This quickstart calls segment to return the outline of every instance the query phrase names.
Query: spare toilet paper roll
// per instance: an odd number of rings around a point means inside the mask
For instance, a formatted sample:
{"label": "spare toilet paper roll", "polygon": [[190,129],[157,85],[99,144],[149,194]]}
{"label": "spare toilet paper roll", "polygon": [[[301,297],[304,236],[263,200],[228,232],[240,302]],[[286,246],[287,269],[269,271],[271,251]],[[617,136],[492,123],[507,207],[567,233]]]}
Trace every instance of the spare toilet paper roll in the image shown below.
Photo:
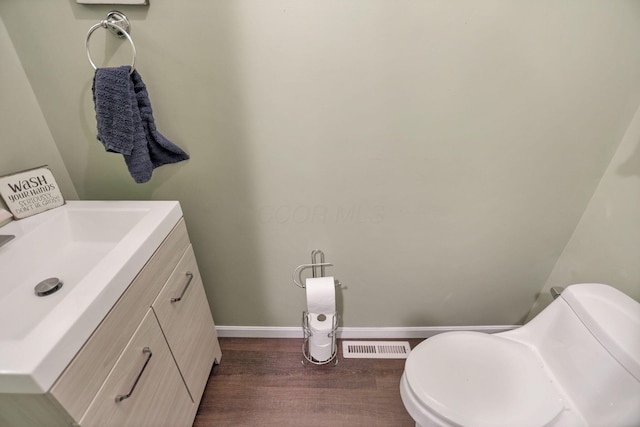
{"label": "spare toilet paper roll", "polygon": [[327,315],[323,314],[309,313],[308,316],[309,326],[314,343],[321,346],[331,342],[332,341],[334,322],[334,314],[329,314]]}
{"label": "spare toilet paper roll", "polygon": [[310,356],[314,359],[319,362],[326,362],[330,360],[333,354],[333,349],[330,342],[329,344],[322,346],[310,346]]}
{"label": "spare toilet paper roll", "polygon": [[320,362],[328,361],[332,355],[332,350],[334,318],[335,314],[324,315],[326,314],[309,313],[308,316],[309,325],[311,332],[309,339],[309,353],[314,359]]}
{"label": "spare toilet paper roll", "polygon": [[323,313],[327,314],[334,313],[336,310],[334,277],[330,276],[328,277],[310,278],[306,279],[305,283],[307,303],[307,311],[311,313]]}

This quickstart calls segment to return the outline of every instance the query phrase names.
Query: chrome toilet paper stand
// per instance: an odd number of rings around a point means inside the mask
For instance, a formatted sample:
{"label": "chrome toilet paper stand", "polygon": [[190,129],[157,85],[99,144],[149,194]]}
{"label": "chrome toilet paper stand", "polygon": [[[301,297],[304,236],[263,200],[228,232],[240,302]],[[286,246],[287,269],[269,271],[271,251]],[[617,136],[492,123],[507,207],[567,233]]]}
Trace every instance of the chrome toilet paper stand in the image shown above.
{"label": "chrome toilet paper stand", "polygon": [[[310,355],[309,341],[314,332],[311,328],[309,323],[310,313],[305,310],[302,314],[302,321],[303,339],[302,352],[304,359],[300,361],[305,367],[305,360],[310,363],[316,365],[324,365],[334,361],[334,365],[338,365],[337,352],[336,336],[338,325],[338,316],[337,312],[333,312],[332,326],[327,335],[331,343],[331,356],[326,360],[317,360]],[[316,249],[311,252],[311,264],[302,264],[295,268],[292,276],[294,284],[304,290],[306,287],[302,278],[302,272],[306,269],[312,269],[312,277],[325,277],[325,267],[334,265],[325,261],[324,254],[320,249]],[[335,286],[340,287],[341,283],[337,280],[334,281]]]}

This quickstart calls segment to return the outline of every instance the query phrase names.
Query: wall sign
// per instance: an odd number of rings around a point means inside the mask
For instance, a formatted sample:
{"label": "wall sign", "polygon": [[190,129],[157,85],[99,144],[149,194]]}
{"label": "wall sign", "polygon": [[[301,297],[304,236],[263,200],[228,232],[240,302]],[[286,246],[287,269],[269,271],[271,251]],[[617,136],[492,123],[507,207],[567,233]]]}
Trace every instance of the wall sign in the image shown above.
{"label": "wall sign", "polygon": [[52,173],[46,166],[45,166],[0,177],[0,193],[7,206],[16,219],[19,219],[31,216],[62,205],[65,203],[64,199]]}

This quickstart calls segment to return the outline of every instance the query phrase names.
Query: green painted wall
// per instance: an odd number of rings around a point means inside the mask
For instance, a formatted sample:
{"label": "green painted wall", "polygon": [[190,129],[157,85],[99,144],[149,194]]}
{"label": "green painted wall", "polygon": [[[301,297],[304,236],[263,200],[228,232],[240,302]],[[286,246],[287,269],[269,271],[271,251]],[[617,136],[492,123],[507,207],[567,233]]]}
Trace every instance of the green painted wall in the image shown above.
{"label": "green painted wall", "polygon": [[[33,92],[3,23],[0,18],[0,151],[0,175],[7,174],[44,165],[48,165],[54,174],[63,194],[66,199],[77,199],[78,196]],[[6,207],[0,197],[0,207]]]}
{"label": "green painted wall", "polygon": [[[2,1],[0,14],[25,73],[17,78],[27,79],[80,199],[178,199],[182,204],[216,322],[221,325],[297,326],[304,303],[304,293],[292,284],[291,273],[298,264],[307,263],[311,249],[320,248],[335,266],[328,270],[349,287],[339,295],[345,326],[413,326],[510,324],[522,321],[544,287],[612,159],[640,102],[640,3],[636,1],[544,1],[324,0],[242,0],[192,1],[152,0],[149,7],[119,7],[132,21],[132,36],[138,50],[137,67],[148,86],[159,130],[191,154],[190,161],[157,169],[150,183],[137,186],[129,176],[121,157],[106,153],[95,139],[95,121],[91,95],[92,72],[84,48],[86,31],[114,7],[77,5],[73,0]],[[112,66],[130,63],[131,49],[102,29],[90,39],[95,62]],[[639,228],[637,220],[619,227]],[[2,127],[15,125],[0,117]],[[635,269],[630,281],[640,280]]]}

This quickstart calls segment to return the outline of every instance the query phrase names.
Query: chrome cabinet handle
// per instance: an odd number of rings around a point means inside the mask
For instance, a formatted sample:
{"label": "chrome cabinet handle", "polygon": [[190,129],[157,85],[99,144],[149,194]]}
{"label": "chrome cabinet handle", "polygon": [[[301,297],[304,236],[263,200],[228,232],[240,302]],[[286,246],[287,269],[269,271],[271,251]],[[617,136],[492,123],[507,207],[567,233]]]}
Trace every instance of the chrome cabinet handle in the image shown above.
{"label": "chrome cabinet handle", "polygon": [[149,361],[152,356],[152,350],[148,347],[144,347],[142,351],[144,355],[145,353],[147,356],[143,366],[136,378],[128,393],[119,395],[116,396],[115,401],[120,402],[130,397],[134,391],[135,388],[147,365]]}
{"label": "chrome cabinet handle", "polygon": [[187,282],[182,291],[179,297],[176,297],[170,299],[171,303],[181,301],[190,284],[194,277],[193,273],[189,272],[184,273],[188,278]]}

